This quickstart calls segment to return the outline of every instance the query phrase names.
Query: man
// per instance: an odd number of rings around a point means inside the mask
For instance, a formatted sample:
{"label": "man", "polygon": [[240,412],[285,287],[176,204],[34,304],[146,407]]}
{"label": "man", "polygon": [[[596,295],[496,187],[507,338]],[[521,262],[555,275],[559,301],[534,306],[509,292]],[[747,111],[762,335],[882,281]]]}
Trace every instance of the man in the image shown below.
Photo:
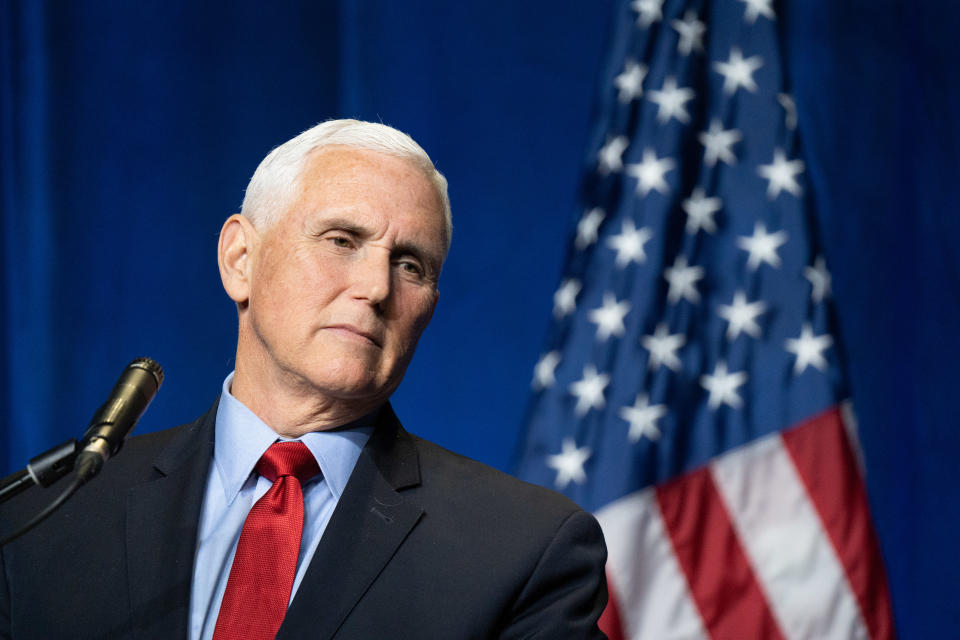
{"label": "man", "polygon": [[[438,301],[438,278],[452,236],[446,183],[423,150],[408,136],[383,125],[346,120],[322,123],[272,151],[258,167],[248,187],[241,214],[229,217],[221,232],[218,257],[224,289],[238,307],[239,325],[235,372],[225,380],[219,402],[195,423],[131,439],[96,479],[39,528],[3,548],[0,587],[0,637],[24,638],[213,638],[585,638],[601,636],[595,625],[606,600],[603,540],[596,521],[562,496],[521,482],[406,433],[387,402],[398,385]],[[6,527],[25,520],[60,489],[33,492],[1,513]]]}

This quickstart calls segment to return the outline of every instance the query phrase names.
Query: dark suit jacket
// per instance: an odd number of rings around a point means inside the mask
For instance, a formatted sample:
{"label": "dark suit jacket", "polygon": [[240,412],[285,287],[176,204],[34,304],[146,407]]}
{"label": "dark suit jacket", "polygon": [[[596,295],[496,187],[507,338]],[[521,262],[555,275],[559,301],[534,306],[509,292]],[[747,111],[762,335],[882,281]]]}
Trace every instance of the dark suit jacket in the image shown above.
{"label": "dark suit jacket", "polygon": [[[406,433],[387,405],[361,455],[278,634],[279,639],[312,638],[362,639],[395,638],[602,638],[594,625],[607,600],[604,578],[605,547],[597,521],[564,497],[523,482]],[[62,638],[126,638],[168,640],[186,637],[191,582],[200,510],[213,449],[215,407],[196,422],[165,431],[132,438],[103,471],[43,525],[3,548],[0,558],[0,638],[56,640]],[[48,490],[33,489],[0,508],[0,533],[7,534],[60,492],[63,482]]]}

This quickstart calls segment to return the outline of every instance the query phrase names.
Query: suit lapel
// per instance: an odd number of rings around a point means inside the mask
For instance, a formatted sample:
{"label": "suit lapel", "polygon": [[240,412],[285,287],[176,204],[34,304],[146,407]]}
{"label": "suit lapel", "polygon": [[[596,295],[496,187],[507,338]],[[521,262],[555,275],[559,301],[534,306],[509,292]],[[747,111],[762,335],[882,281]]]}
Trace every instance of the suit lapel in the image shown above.
{"label": "suit lapel", "polygon": [[420,477],[418,457],[414,441],[401,427],[390,407],[386,405],[381,412],[374,432],[363,451],[327,527],[277,636],[277,640],[299,638],[308,630],[311,638],[331,638],[422,516],[423,509],[397,490],[419,484]]}
{"label": "suit lapel", "polygon": [[217,405],[197,421],[184,427],[163,450],[154,463],[156,478],[129,489],[127,500],[127,546],[131,607],[133,614],[135,635],[139,640],[185,637],[188,627],[190,592],[199,520],[208,471],[213,451],[213,436]]}

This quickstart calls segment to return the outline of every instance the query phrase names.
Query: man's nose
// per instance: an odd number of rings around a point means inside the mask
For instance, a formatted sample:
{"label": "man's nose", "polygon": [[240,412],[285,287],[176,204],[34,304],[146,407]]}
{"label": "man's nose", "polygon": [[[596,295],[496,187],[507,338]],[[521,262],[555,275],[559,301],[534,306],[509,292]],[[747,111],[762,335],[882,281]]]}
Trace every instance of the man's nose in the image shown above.
{"label": "man's nose", "polygon": [[392,283],[391,262],[389,252],[369,248],[360,255],[353,267],[353,294],[356,298],[365,300],[374,306],[382,304],[390,295]]}

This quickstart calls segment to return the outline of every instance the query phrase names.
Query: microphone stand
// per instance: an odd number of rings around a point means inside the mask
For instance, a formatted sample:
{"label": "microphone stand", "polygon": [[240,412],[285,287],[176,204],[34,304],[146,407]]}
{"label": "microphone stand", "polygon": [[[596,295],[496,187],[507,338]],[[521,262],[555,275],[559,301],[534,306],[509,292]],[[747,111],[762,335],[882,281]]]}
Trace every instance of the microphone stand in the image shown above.
{"label": "microphone stand", "polygon": [[[71,439],[31,459],[26,468],[0,480],[0,503],[5,502],[34,485],[49,487],[72,470],[80,448],[76,440]],[[52,514],[60,506],[84,483],[81,479],[75,479],[60,496],[16,532],[0,540],[0,548],[31,530]]]}
{"label": "microphone stand", "polygon": [[3,503],[34,485],[49,487],[68,473],[73,469],[79,446],[75,439],[71,439],[50,449],[31,459],[26,468],[8,476],[0,481],[0,503]]}

